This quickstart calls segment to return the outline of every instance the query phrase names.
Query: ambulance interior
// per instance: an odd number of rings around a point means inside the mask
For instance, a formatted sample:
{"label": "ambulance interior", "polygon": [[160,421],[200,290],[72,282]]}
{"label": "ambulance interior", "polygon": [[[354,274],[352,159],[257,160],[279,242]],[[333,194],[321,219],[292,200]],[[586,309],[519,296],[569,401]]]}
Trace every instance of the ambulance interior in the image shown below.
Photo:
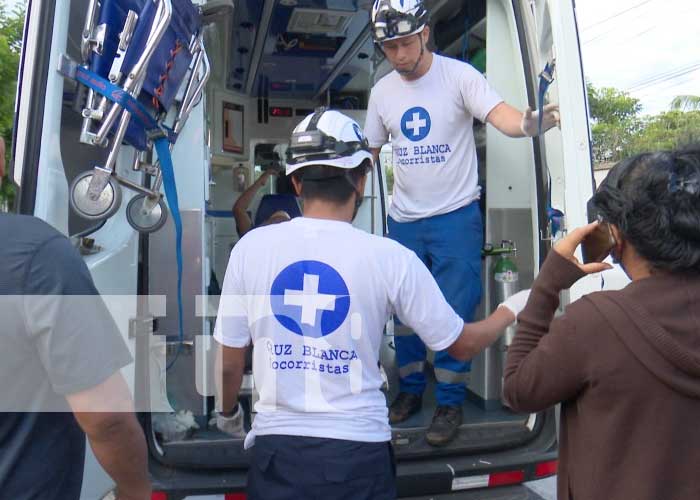
{"label": "ambulance interior", "polygon": [[[238,237],[231,209],[238,196],[268,168],[274,168],[294,126],[317,106],[324,105],[343,111],[363,125],[370,88],[391,69],[381,53],[374,48],[368,26],[370,0],[212,0],[202,4],[206,48],[212,72],[200,105],[195,109],[173,152],[184,228],[184,344],[178,344],[175,307],[157,322],[156,332],[168,332],[167,360],[175,360],[170,370],[151,375],[163,379],[173,411],[191,411],[198,426],[178,436],[167,436],[150,426],[152,453],[165,464],[182,466],[213,467],[246,466],[241,439],[231,438],[209,425],[209,415],[214,406],[212,384],[202,374],[212,357],[199,351],[210,349],[215,307],[207,304],[203,315],[197,297],[218,294],[230,252]],[[497,0],[430,0],[433,48],[440,54],[468,61],[481,71],[506,101],[522,110],[535,102],[533,57],[525,50],[528,2]],[[530,286],[542,252],[540,232],[545,197],[536,141],[510,138],[475,122],[486,241],[498,247],[504,239],[516,245],[520,289]],[[551,423],[552,414],[520,415],[506,409],[500,399],[504,345],[501,341],[473,360],[460,436],[443,448],[431,448],[423,438],[434,411],[434,379],[428,362],[429,383],[421,412],[393,429],[397,459],[494,452],[527,445],[537,439],[542,427]],[[125,223],[124,207],[106,221],[89,221],[62,206],[67,215],[70,235],[80,239],[86,256],[125,238],[130,248],[123,260],[135,272],[139,294],[166,294],[169,304],[176,300],[172,220],[156,232],[139,236]],[[61,119],[61,158],[68,185],[81,172],[105,159],[106,151],[78,143],[82,118],[66,83]],[[386,176],[392,165],[391,147],[385,147],[381,154],[383,176],[373,173],[355,225],[381,236],[390,198]],[[387,325],[380,359],[388,379],[387,400],[390,404],[398,390],[398,371],[394,357],[393,326]],[[67,32],[66,51],[75,58],[88,0],[73,0]],[[495,308],[495,287],[490,274],[494,259],[486,256],[483,261],[483,300],[475,315],[478,320]],[[247,374],[241,394],[247,428],[255,415],[251,410],[255,397],[254,380]],[[138,174],[128,172],[134,151],[124,146],[118,160],[118,169],[138,183]],[[256,196],[249,210],[254,221],[262,195],[275,193],[272,180]],[[132,193],[124,192],[124,205]],[[210,395],[200,395],[204,386]]]}

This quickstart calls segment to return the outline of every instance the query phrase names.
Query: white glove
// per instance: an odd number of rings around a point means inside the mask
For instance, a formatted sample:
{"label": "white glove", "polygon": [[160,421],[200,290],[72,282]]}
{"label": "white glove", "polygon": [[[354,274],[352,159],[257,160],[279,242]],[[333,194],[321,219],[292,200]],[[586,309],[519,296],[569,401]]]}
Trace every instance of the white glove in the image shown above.
{"label": "white glove", "polygon": [[[526,137],[534,137],[538,135],[539,131],[539,111],[533,111],[528,107],[523,114],[521,125],[521,130]],[[543,109],[542,132],[543,133],[560,124],[559,104],[546,104]]]}
{"label": "white glove", "polygon": [[530,293],[530,289],[526,289],[518,292],[508,298],[502,303],[498,307],[503,307],[509,310],[513,313],[516,318],[522,311],[527,303]]}
{"label": "white glove", "polygon": [[210,427],[215,423],[217,428],[221,431],[234,437],[244,438],[246,434],[244,427],[244,416],[241,405],[238,403],[236,412],[230,417],[226,417],[217,412],[215,418],[210,419]]}

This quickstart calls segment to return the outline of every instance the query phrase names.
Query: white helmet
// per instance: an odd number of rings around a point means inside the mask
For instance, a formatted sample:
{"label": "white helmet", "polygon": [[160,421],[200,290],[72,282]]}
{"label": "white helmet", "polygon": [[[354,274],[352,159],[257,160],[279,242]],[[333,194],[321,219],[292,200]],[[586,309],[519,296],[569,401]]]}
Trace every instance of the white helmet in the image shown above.
{"label": "white helmet", "polygon": [[352,169],[358,167],[367,159],[372,160],[368,142],[357,123],[349,117],[339,112],[321,107],[307,117],[294,129],[286,155],[286,176],[306,166],[321,165],[330,166],[345,169]]}
{"label": "white helmet", "polygon": [[419,33],[424,29],[428,21],[429,13],[425,8],[422,0],[375,0],[373,6],[371,14],[372,35],[376,43],[381,43],[390,40],[401,38]]}

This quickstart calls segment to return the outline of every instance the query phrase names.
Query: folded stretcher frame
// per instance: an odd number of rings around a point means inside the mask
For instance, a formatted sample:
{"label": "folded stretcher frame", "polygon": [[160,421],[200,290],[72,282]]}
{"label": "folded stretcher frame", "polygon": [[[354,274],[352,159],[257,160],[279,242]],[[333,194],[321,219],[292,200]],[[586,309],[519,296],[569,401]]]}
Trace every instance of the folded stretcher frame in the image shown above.
{"label": "folded stretcher frame", "polygon": [[[70,204],[73,210],[85,219],[104,220],[115,214],[121,203],[121,185],[138,192],[126,207],[127,220],[133,228],[142,233],[150,233],[158,230],[166,223],[168,211],[160,191],[164,189],[175,229],[179,339],[177,353],[166,369],[172,367],[178,357],[184,338],[182,292],[182,229],[171,151],[191,112],[200,101],[210,74],[210,65],[204,48],[200,12],[189,0],[90,0],[81,42],[81,62],[77,63],[63,55],[58,70],[63,76],[77,81],[76,106],[80,109],[84,103],[80,141],[86,144],[110,149],[106,162],[80,174],[73,181],[70,188]],[[123,143],[134,147],[133,170],[142,172],[144,181],[140,185],[116,174],[116,163]],[[154,162],[154,148],[158,158]]]}
{"label": "folded stretcher frame", "polygon": [[[80,141],[87,144],[110,149],[106,162],[80,174],[73,181],[70,190],[70,205],[75,212],[86,219],[101,220],[109,218],[119,209],[121,202],[120,184],[139,193],[130,200],[126,212],[128,221],[138,232],[147,233],[161,229],[167,218],[167,210],[160,191],[163,186],[174,217],[177,205],[170,151],[193,109],[200,101],[210,73],[210,65],[204,48],[199,10],[188,0],[90,0],[81,42],[81,62],[77,63],[63,55],[59,70],[64,76],[79,82],[76,98],[82,107],[83,120]],[[118,175],[115,166],[123,143],[135,148],[133,170],[144,173],[144,183],[138,184]],[[158,159],[153,162],[155,148]]]}

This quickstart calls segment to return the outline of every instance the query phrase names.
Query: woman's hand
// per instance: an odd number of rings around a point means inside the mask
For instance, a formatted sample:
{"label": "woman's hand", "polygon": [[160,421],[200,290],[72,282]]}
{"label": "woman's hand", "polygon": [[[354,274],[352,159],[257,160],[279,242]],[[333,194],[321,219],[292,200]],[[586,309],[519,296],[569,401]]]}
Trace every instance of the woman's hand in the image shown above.
{"label": "woman's hand", "polygon": [[574,254],[577,248],[585,238],[597,228],[599,222],[594,222],[582,227],[577,228],[555,244],[554,249],[558,254],[577,265],[581,270],[587,274],[593,274],[612,269],[611,265],[607,263],[597,263],[581,264]]}

